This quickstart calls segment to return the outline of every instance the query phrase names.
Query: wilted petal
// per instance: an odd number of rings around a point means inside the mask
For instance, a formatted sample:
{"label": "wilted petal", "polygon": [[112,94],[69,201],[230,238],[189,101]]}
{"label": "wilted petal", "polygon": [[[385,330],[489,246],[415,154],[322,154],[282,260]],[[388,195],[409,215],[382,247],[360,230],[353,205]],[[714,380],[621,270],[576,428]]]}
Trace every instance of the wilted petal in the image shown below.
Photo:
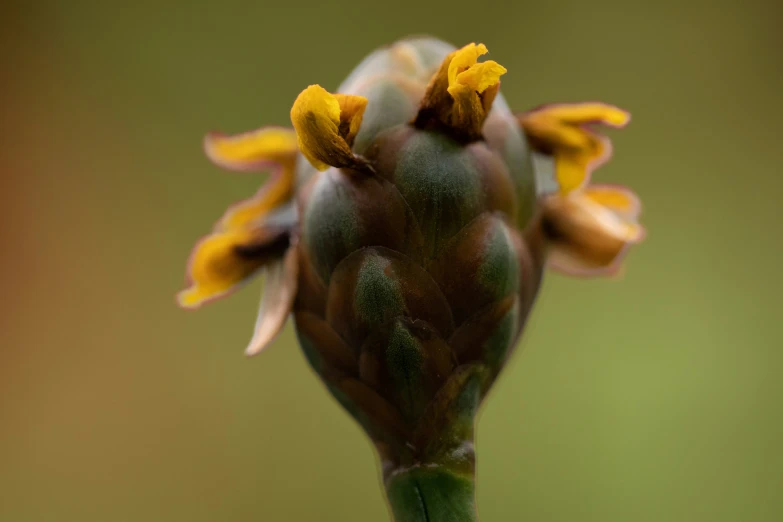
{"label": "wilted petal", "polygon": [[638,196],[632,191],[626,187],[620,185],[602,184],[589,184],[582,192],[585,196],[599,204],[610,209],[622,217],[635,222],[641,211],[641,202]]}
{"label": "wilted petal", "polygon": [[560,193],[567,194],[578,189],[584,188],[590,180],[591,174],[597,167],[606,162],[611,155],[611,143],[607,138],[595,136],[586,150],[563,150],[554,154],[555,179]]}
{"label": "wilted petal", "polygon": [[[580,191],[566,196],[555,195],[546,197],[543,201],[544,215],[544,229],[550,243],[549,266],[554,269],[568,274],[585,276],[609,274],[613,273],[619,268],[621,259],[630,245],[640,242],[644,236],[644,229],[628,214],[618,212],[610,206],[604,206]],[[618,203],[622,202],[617,191]],[[629,208],[622,204],[620,208]],[[604,196],[608,199],[608,191]]]}
{"label": "wilted petal", "polygon": [[342,94],[338,93],[333,95],[338,102],[340,109],[340,121],[338,131],[349,147],[352,147],[355,139],[360,129],[364,113],[368,103],[367,98],[360,96]]}
{"label": "wilted petal", "polygon": [[286,227],[272,226],[255,229],[243,229],[214,233],[201,240],[194,248],[189,261],[187,270],[188,288],[179,293],[177,297],[179,303],[183,308],[194,309],[209,301],[225,296],[236,289],[264,266],[281,257],[290,244],[290,232]]}
{"label": "wilted petal", "polygon": [[611,144],[608,139],[595,133],[585,126],[592,124],[600,124],[621,127],[631,119],[628,113],[616,107],[600,103],[581,103],[546,106],[519,116],[518,119],[532,146],[542,152],[553,155],[555,159],[555,175],[561,192],[568,193],[583,186],[589,181],[590,173],[607,160],[611,153]]}
{"label": "wilted petal", "polygon": [[341,168],[357,167],[360,163],[351,150],[351,146],[360,126],[367,101],[365,97],[340,94],[331,94],[318,85],[311,85],[298,96],[291,110],[291,120],[296,131],[300,150],[312,165],[319,170],[325,170],[330,166]]}
{"label": "wilted petal", "polygon": [[241,228],[266,222],[273,215],[278,215],[284,220],[290,221],[292,225],[296,220],[295,212],[288,218],[289,210],[295,209],[292,201],[295,185],[295,173],[293,165],[289,166],[278,168],[264,184],[253,197],[239,202],[228,208],[216,226],[216,231]]}
{"label": "wilted petal", "polygon": [[296,157],[299,151],[294,130],[275,127],[266,127],[258,130],[232,136],[214,132],[207,135],[204,141],[205,150],[210,159],[218,165],[232,170],[251,171],[272,170],[270,177],[253,197],[233,205],[228,209],[215,227],[216,232],[240,228],[256,223],[269,214],[281,208],[294,197]]}
{"label": "wilted petal", "polygon": [[262,297],[253,336],[245,352],[249,356],[257,354],[270,344],[282,329],[292,309],[297,289],[298,264],[297,247],[292,245],[287,251],[283,258],[275,261],[267,266]]}
{"label": "wilted petal", "polygon": [[230,170],[243,171],[256,171],[272,167],[287,165],[293,161],[298,151],[296,133],[291,129],[276,127],[266,127],[235,135],[228,135],[218,132],[211,132],[204,137],[204,148],[209,159],[219,166]]}

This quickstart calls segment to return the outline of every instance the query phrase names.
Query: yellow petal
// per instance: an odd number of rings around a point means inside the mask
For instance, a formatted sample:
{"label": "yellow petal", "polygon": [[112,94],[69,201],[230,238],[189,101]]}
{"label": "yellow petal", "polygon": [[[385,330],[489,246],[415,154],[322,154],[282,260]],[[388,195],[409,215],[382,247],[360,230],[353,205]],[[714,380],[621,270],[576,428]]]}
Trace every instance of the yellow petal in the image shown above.
{"label": "yellow petal", "polygon": [[576,149],[566,148],[554,153],[555,177],[558,185],[558,189],[561,193],[566,194],[583,187],[589,182],[592,171],[605,162],[611,153],[611,144],[604,137],[590,137],[591,143],[584,149]]}
{"label": "yellow petal", "polygon": [[311,85],[298,96],[291,110],[291,120],[296,131],[300,150],[312,165],[319,170],[325,170],[330,166],[341,168],[355,167],[361,164],[351,151],[351,145],[360,127],[368,99],[359,96],[331,94],[318,85]]}
{"label": "yellow petal", "polygon": [[265,265],[281,257],[289,245],[290,232],[283,227],[275,226],[265,228],[232,230],[212,234],[204,238],[194,247],[187,269],[188,288],[178,294],[178,303],[184,308],[194,309],[209,301],[222,297],[235,290]]}
{"label": "yellow petal", "polygon": [[457,82],[468,86],[479,93],[483,93],[489,88],[499,83],[500,76],[508,72],[506,68],[494,61],[489,60],[473,66],[458,75]]}
{"label": "yellow petal", "polygon": [[457,52],[449,67],[449,84],[448,91],[453,96],[460,95],[464,89],[481,93],[499,83],[500,76],[508,72],[503,66],[494,61],[490,60],[480,63],[475,62],[479,55],[487,52],[486,47],[482,45],[477,49],[484,52],[478,54],[469,46]]}
{"label": "yellow petal", "polygon": [[243,227],[255,222],[292,199],[294,190],[296,158],[298,151],[296,133],[291,129],[275,127],[266,127],[260,129],[235,135],[227,135],[216,132],[209,133],[204,140],[204,148],[209,158],[218,165],[232,170],[245,171],[273,170],[270,178],[253,197],[230,207],[216,226],[216,230],[224,230]]}
{"label": "yellow petal", "polygon": [[298,152],[296,134],[292,129],[273,127],[265,127],[260,129],[235,135],[227,135],[217,132],[208,133],[204,140],[204,148],[209,159],[219,166],[230,170],[247,171],[258,171],[282,163],[291,162]]}
{"label": "yellow petal", "polygon": [[246,355],[252,356],[260,352],[270,344],[282,329],[293,307],[297,291],[298,259],[296,246],[291,246],[283,258],[270,264],[265,270],[265,282],[253,337],[245,351]]}
{"label": "yellow petal", "polygon": [[471,43],[456,51],[450,55],[450,60],[448,66],[448,81],[449,85],[455,85],[458,75],[473,65],[477,63],[478,58],[488,52],[487,47],[483,44],[479,44]]}
{"label": "yellow petal", "polygon": [[428,127],[434,118],[441,126],[446,127],[456,139],[464,141],[473,141],[481,138],[481,132],[484,122],[499,88],[499,77],[507,72],[505,68],[496,62],[490,60],[480,63],[476,62],[479,57],[488,52],[485,45],[472,43],[448,55],[431,80],[414,124],[420,127]]}
{"label": "yellow petal", "polygon": [[626,187],[618,185],[600,184],[589,184],[582,192],[584,196],[601,205],[611,210],[625,219],[635,221],[638,217],[641,211],[641,203],[639,197],[632,191]]}
{"label": "yellow petal", "polygon": [[333,94],[339,104],[340,112],[340,120],[339,133],[343,138],[350,148],[352,145],[360,129],[364,112],[368,103],[368,99],[360,96],[341,94]]}
{"label": "yellow petal", "polygon": [[554,156],[556,166],[555,175],[562,193],[566,194],[586,185],[592,171],[608,159],[611,152],[611,144],[607,138],[596,133],[585,127],[590,124],[601,124],[619,127],[625,125],[630,118],[628,113],[613,106],[599,103],[584,103],[547,106],[519,116],[520,123],[532,146],[539,151]]}
{"label": "yellow petal", "polygon": [[630,120],[630,114],[626,111],[614,106],[598,102],[584,102],[586,103],[564,104],[551,105],[545,108],[550,117],[568,124],[576,125],[596,123],[616,127],[621,127],[627,124]]}
{"label": "yellow petal", "polygon": [[295,163],[292,161],[287,164],[279,166],[254,196],[233,205],[226,211],[216,226],[217,231],[243,228],[254,224],[258,225],[264,217],[281,208],[293,199],[295,184]]}
{"label": "yellow petal", "polygon": [[551,268],[572,275],[591,276],[615,273],[630,245],[640,242],[644,236],[644,229],[634,220],[615,212],[611,207],[602,205],[579,190],[566,196],[558,194],[545,197],[542,203],[544,226],[549,242],[550,250],[548,263]]}

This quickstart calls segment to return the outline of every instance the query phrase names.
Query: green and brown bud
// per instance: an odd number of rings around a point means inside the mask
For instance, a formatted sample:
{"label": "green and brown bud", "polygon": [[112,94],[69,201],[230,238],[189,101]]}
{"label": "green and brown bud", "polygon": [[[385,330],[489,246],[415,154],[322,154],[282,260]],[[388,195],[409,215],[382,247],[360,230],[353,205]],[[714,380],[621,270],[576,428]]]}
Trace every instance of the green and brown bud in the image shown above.
{"label": "green and brown bud", "polygon": [[[383,460],[384,474],[393,508],[405,510],[393,497],[406,495],[406,480],[455,481],[471,491],[466,501],[471,507],[474,468],[473,425],[477,410],[510,355],[538,288],[544,261],[544,250],[531,251],[521,234],[536,205],[531,154],[513,114],[500,102],[491,115],[491,135],[486,140],[481,132],[497,94],[496,81],[476,90],[448,80],[449,65],[466,52],[450,51],[441,64],[421,58],[417,41],[409,41],[375,56],[375,60],[388,62],[383,70],[343,92],[370,99],[355,149],[372,169],[371,175],[336,169],[313,173],[297,199],[301,218],[299,296],[295,306],[298,337],[310,363],[335,397],[371,436]],[[480,51],[470,46],[464,49],[474,56],[457,72],[469,75]],[[396,109],[373,113],[373,105],[388,101]],[[491,99],[481,96],[494,85]],[[481,81],[475,73],[469,82]],[[372,59],[364,67],[376,67]]]}
{"label": "green and brown bud", "polygon": [[[499,77],[507,71],[494,61],[477,62],[487,47],[471,44],[458,50],[436,39],[407,39],[369,55],[334,94],[312,85],[299,95],[290,113],[296,134],[269,130],[229,137],[213,134],[206,149],[218,164],[243,171],[275,164],[278,175],[252,199],[229,211],[213,234],[195,249],[189,273],[193,284],[183,295],[183,304],[193,306],[225,292],[259,270],[267,273],[265,298],[249,353],[256,353],[270,343],[292,311],[300,344],[309,362],[328,389],[369,435],[381,456],[386,488],[396,522],[474,520],[474,419],[481,404],[513,352],[534,301],[547,263],[570,273],[599,274],[615,271],[627,246],[642,239],[638,198],[625,188],[588,184],[590,172],[608,156],[609,141],[582,126],[589,123],[624,124],[628,115],[602,103],[547,107],[525,114],[513,115],[499,91]],[[538,186],[532,150],[552,156],[555,191]]]}

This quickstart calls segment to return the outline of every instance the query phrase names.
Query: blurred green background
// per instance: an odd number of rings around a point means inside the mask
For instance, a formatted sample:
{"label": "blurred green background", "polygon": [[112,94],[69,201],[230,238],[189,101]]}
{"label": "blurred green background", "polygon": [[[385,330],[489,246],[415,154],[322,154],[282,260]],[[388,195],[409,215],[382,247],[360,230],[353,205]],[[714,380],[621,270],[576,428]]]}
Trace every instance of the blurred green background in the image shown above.
{"label": "blurred green background", "polygon": [[483,411],[478,432],[478,498],[482,521],[777,522],[783,519],[783,277],[780,272],[783,114],[783,4],[766,0],[638,3],[615,0],[540,2],[398,1],[394,2],[138,1],[73,0],[4,3],[2,17],[2,170],[0,367],[0,520],[10,522],[384,521],[387,517],[370,443],[314,378],[297,348],[290,323],[272,350],[252,360],[241,355],[253,327],[260,283],[193,314],[174,305],[190,248],[230,203],[253,194],[262,176],[225,174],[204,159],[200,140],[207,130],[241,131],[265,124],[287,124],[290,105],[301,89],[315,81],[333,89],[372,48],[413,33],[430,33],[459,45],[480,40],[509,71],[502,86],[510,105],[520,110],[553,101],[605,100],[630,110],[635,118],[626,130],[614,133],[616,157],[595,177],[634,186],[644,200],[649,239],[630,256],[624,281],[583,281],[548,277],[521,347]]}

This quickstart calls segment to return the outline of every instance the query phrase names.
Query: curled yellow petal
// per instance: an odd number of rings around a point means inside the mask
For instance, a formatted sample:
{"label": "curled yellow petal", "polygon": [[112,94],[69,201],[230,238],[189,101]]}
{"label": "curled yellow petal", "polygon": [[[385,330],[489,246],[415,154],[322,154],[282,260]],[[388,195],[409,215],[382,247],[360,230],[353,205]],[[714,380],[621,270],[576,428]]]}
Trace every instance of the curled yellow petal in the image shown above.
{"label": "curled yellow petal", "polygon": [[294,197],[295,173],[293,163],[289,166],[278,168],[256,194],[252,197],[239,202],[228,208],[216,226],[216,230],[228,230],[259,225],[266,216],[283,208]]}
{"label": "curled yellow petal", "polygon": [[264,266],[280,258],[290,242],[291,229],[296,223],[296,212],[292,202],[295,186],[295,169],[298,150],[296,135],[293,130],[275,127],[268,127],[231,136],[216,132],[209,133],[204,140],[205,153],[217,165],[233,170],[250,171],[272,170],[272,174],[256,195],[229,208],[215,227],[214,232],[197,243],[190,256],[186,275],[188,287],[177,295],[178,303],[185,308],[197,308],[207,302],[225,295],[236,289]]}
{"label": "curled yellow petal", "polygon": [[609,209],[625,219],[636,221],[641,211],[641,203],[639,198],[634,192],[627,188],[619,185],[597,184],[589,184],[583,191],[584,196],[604,207]]}
{"label": "curled yellow petal", "polygon": [[291,129],[276,127],[265,127],[257,130],[234,135],[228,135],[217,132],[212,132],[206,135],[204,141],[204,148],[209,159],[219,166],[230,170],[249,171],[258,171],[278,164],[292,162],[298,151],[296,133]]}
{"label": "curled yellow petal", "polygon": [[611,152],[611,145],[607,139],[602,137],[597,137],[584,149],[566,149],[557,151],[554,155],[555,177],[560,192],[566,194],[583,187],[589,182],[591,173],[601,164],[607,160]]}
{"label": "curled yellow petal", "polygon": [[[544,226],[550,245],[549,266],[554,269],[568,274],[586,276],[612,274],[619,268],[620,262],[630,246],[639,242],[644,238],[645,231],[632,215],[618,212],[614,205],[621,209],[631,210],[631,198],[624,199],[620,189],[612,193],[607,190],[595,192],[603,194],[596,199],[582,191],[572,193],[565,196],[556,194],[545,197],[542,203]],[[633,195],[626,189],[622,189],[626,196]],[[606,204],[600,203],[597,199],[603,199]]]}
{"label": "curled yellow petal", "polygon": [[349,147],[352,147],[355,139],[360,129],[364,112],[368,102],[367,98],[359,96],[342,94],[338,93],[333,95],[338,102],[340,111],[339,120],[340,121],[338,131]]}
{"label": "curled yellow petal", "polygon": [[265,127],[257,130],[234,135],[212,132],[205,136],[204,147],[207,156],[216,164],[227,169],[239,171],[258,171],[271,170],[271,176],[253,197],[236,204],[229,208],[216,226],[216,230],[224,230],[243,227],[255,223],[271,212],[281,207],[292,199],[295,186],[295,177],[296,158],[299,150],[295,130],[277,127]]}
{"label": "curled yellow petal", "polygon": [[264,266],[281,257],[290,244],[290,231],[283,227],[274,226],[256,229],[243,229],[214,233],[201,240],[194,248],[189,261],[187,271],[188,287],[177,295],[177,300],[183,308],[195,309],[210,301],[226,295],[236,289]]}
{"label": "curled yellow petal", "polygon": [[498,83],[500,76],[508,72],[503,66],[494,61],[490,60],[477,64],[477,59],[488,51],[484,44],[470,44],[455,52],[448,68],[448,92],[454,96],[464,95],[471,90],[480,94]]}
{"label": "curled yellow petal", "polygon": [[626,125],[630,120],[630,116],[628,112],[614,106],[608,104],[597,102],[583,102],[585,103],[563,104],[552,105],[545,108],[549,117],[560,121],[566,123],[574,125],[596,123],[618,127]]}
{"label": "curled yellow petal", "polygon": [[420,127],[426,127],[432,124],[433,120],[450,130],[455,138],[465,141],[473,141],[481,138],[481,129],[499,89],[500,77],[508,71],[495,61],[477,62],[478,58],[488,52],[485,45],[472,43],[448,55],[431,80],[414,123]]}
{"label": "curled yellow petal", "polygon": [[330,166],[341,168],[357,167],[360,163],[351,151],[351,147],[360,127],[364,111],[367,104],[367,99],[359,96],[330,93],[318,85],[311,85],[298,96],[291,110],[291,120],[296,131],[300,150],[312,165],[319,170],[325,170]]}
{"label": "curled yellow petal", "polygon": [[462,72],[457,76],[455,84],[449,87],[449,92],[453,95],[458,87],[463,86],[480,94],[499,83],[500,77],[508,71],[501,65],[494,61],[489,60],[485,62],[479,63],[474,65]]}
{"label": "curled yellow petal", "polygon": [[582,103],[547,106],[519,116],[519,121],[532,146],[541,152],[555,156],[555,173],[561,192],[565,194],[584,186],[588,182],[592,170],[608,159],[611,152],[611,144],[607,138],[588,129],[586,125],[599,124],[620,127],[626,124],[630,118],[628,113],[616,107],[600,103]]}
{"label": "curled yellow petal", "polygon": [[449,85],[454,85],[458,75],[473,65],[477,63],[478,58],[488,52],[487,48],[483,43],[479,44],[471,43],[452,53],[448,59],[448,81]]}

